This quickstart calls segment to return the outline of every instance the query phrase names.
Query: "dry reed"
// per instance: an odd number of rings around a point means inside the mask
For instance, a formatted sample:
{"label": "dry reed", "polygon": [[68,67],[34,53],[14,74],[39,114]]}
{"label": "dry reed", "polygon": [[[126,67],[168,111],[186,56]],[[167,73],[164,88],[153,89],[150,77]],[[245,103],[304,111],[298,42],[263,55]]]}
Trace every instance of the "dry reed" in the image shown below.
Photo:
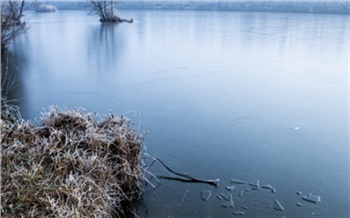
{"label": "dry reed", "polygon": [[6,105],[1,114],[1,144],[2,148],[1,157],[1,216],[6,217],[124,217],[130,207],[126,209],[128,205],[141,197],[142,191],[141,183],[144,173],[141,163],[140,156],[143,146],[143,140],[146,134],[137,134],[135,130],[131,128],[131,122],[123,116],[117,118],[112,114],[98,119],[96,115],[87,113],[83,110],[61,110],[57,108],[50,108],[49,112],[44,112],[38,124],[33,125],[13,114],[19,111]]}

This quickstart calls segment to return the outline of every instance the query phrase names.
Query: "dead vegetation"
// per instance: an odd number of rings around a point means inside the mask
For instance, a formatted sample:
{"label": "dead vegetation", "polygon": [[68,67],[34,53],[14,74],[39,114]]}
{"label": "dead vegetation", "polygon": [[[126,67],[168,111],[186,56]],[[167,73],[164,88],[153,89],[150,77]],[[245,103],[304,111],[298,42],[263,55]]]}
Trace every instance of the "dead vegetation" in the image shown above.
{"label": "dead vegetation", "polygon": [[131,127],[130,121],[123,116],[117,117],[111,114],[100,118],[83,110],[61,110],[57,108],[52,108],[47,112],[43,113],[41,118],[37,125],[33,125],[21,119],[17,110],[6,105],[1,114],[1,187],[1,217],[122,217],[133,209],[125,205],[128,205],[141,197],[142,191],[141,182],[144,178],[145,169],[141,163],[140,157],[143,147],[143,140],[146,134],[138,134]]}

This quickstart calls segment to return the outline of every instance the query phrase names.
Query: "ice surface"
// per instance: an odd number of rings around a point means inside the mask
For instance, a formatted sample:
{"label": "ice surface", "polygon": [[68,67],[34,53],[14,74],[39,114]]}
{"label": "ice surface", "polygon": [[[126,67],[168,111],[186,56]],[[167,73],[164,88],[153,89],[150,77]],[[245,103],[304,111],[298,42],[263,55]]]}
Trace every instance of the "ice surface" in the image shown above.
{"label": "ice surface", "polygon": [[279,211],[284,211],[284,208],[283,207],[278,200],[275,200],[274,208]]}
{"label": "ice surface", "polygon": [[208,201],[210,198],[212,194],[213,193],[209,190],[202,190],[201,193],[201,197],[203,201]]}
{"label": "ice surface", "polygon": [[302,199],[309,202],[316,203],[320,203],[321,201],[321,197],[319,196],[308,194],[310,195],[303,196]]}

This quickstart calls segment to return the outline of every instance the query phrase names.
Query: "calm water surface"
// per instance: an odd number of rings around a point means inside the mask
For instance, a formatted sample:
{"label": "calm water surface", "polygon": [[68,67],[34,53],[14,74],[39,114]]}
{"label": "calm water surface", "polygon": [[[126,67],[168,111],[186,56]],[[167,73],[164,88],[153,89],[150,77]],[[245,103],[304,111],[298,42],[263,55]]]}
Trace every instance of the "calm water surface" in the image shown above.
{"label": "calm water surface", "polygon": [[[103,25],[95,18],[82,11],[59,11],[52,14],[28,14],[32,28],[30,32],[18,38],[11,46],[12,56],[8,58],[10,70],[18,74],[17,86],[7,91],[9,98],[16,99],[25,119],[32,120],[51,105],[65,106],[70,108],[81,107],[101,113],[115,112],[133,117],[136,127],[150,132],[146,142],[148,152],[163,159],[175,170],[210,179],[221,178],[220,187],[162,179],[158,189],[147,188],[138,212],[141,217],[232,217],[232,211],[243,210],[247,216],[258,217],[348,217],[348,175],[349,171],[348,154],[348,42],[349,16],[336,15],[265,13],[154,11],[123,11],[123,17],[135,19],[134,24]],[[238,193],[247,187],[239,184],[234,191],[224,190],[232,178],[272,185],[278,192],[272,193],[265,189],[246,192],[241,198]],[[220,206],[223,202],[215,197],[219,192],[232,192],[236,208],[225,208]],[[173,176],[159,164],[154,164],[150,170],[158,176]],[[304,201],[300,198],[309,193],[321,196],[321,203],[317,204]],[[200,190],[211,190],[213,195],[208,202],[201,200]],[[275,211],[274,200],[278,200],[284,206],[285,211]],[[303,207],[296,206],[297,202],[303,203]]]}

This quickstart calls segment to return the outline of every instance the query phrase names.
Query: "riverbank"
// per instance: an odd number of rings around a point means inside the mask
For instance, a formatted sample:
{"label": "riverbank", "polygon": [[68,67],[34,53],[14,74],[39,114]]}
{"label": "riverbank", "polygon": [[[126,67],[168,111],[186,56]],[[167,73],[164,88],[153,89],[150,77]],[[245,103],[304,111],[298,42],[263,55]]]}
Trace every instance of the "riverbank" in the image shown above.
{"label": "riverbank", "polygon": [[140,155],[143,144],[144,133],[139,135],[130,127],[130,122],[124,116],[116,117],[111,114],[100,119],[95,115],[86,112],[82,110],[64,110],[53,108],[43,114],[38,125],[33,125],[21,119],[17,109],[6,105],[1,114],[1,143],[2,147],[1,176],[2,195],[1,200],[1,217],[85,217],[89,216],[104,217],[121,217],[129,213],[135,213],[130,205],[141,197],[142,191],[141,183],[143,176],[143,170],[140,163]]}
{"label": "riverbank", "polygon": [[[204,1],[144,1],[137,0],[133,1],[129,1],[118,3],[118,9],[123,10],[191,10],[214,11],[236,11],[259,12],[278,12],[301,13],[315,13],[338,14],[350,14],[350,6],[349,1],[336,1],[332,2],[320,1],[232,1],[234,2],[226,1],[216,1],[212,2]],[[60,10],[89,10],[89,5],[81,1],[55,1],[49,3],[55,6]]]}

